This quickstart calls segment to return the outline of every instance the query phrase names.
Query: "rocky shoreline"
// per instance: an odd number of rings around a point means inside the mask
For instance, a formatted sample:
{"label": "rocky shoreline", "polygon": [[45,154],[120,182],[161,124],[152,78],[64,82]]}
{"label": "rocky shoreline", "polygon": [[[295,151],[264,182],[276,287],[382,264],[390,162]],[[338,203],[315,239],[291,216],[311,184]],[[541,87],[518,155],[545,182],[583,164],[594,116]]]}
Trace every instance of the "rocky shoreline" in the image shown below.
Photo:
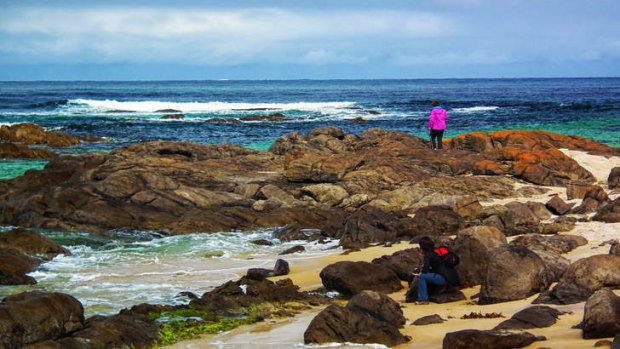
{"label": "rocky shoreline", "polygon": [[[610,338],[619,333],[620,299],[612,290],[620,288],[618,243],[611,242],[611,251],[572,261],[563,256],[589,241],[570,232],[576,224],[593,220],[612,224],[620,222],[619,162],[603,183],[560,148],[618,160],[620,151],[582,138],[537,131],[509,131],[465,134],[446,142],[445,151],[432,151],[426,140],[400,133],[371,129],[360,136],[346,133],[332,126],[313,130],[308,137],[295,133],[279,138],[266,153],[229,145],[202,145],[179,142],[154,142],[137,144],[105,154],[54,157],[43,171],[30,171],[21,177],[0,183],[0,224],[31,228],[100,233],[119,228],[154,231],[166,235],[279,227],[276,238],[294,240],[339,239],[343,248],[351,250],[410,241],[427,234],[452,247],[462,258],[458,270],[467,286],[479,285],[479,295],[468,300],[477,304],[498,304],[536,297],[534,303],[559,305],[585,302],[581,327],[585,338]],[[302,291],[290,280],[269,281],[270,271],[251,270],[239,281],[231,281],[181,307],[139,305],[112,317],[85,319],[71,296],[36,292],[8,297],[0,304],[0,313],[7,314],[0,342],[8,348],[30,345],[39,348],[149,347],[162,340],[160,315],[187,310],[204,312],[199,322],[219,323],[235,316],[258,321],[266,317],[289,316],[328,304],[311,323],[304,336],[306,343],[349,342],[401,345],[417,339],[400,333],[407,320],[392,294],[402,293],[412,267],[420,263],[420,250],[410,247],[374,260],[335,262],[319,270],[323,289],[312,292]],[[470,348],[473,342],[480,348],[523,347],[544,339],[522,330],[542,327],[538,319],[547,318],[546,327],[563,315],[552,307],[535,307],[493,330],[465,329],[445,335],[443,348]],[[0,235],[7,243],[0,242],[1,280],[4,284],[33,282],[26,274],[35,268],[42,254],[69,253],[61,248],[17,250],[17,240],[34,234],[24,229]],[[69,312],[43,311],[40,316],[61,316],[57,328],[43,329],[16,315],[26,307],[42,308],[40,302],[65,309]],[[436,295],[435,303],[457,302],[469,297],[458,291]],[[336,290],[343,298],[331,300],[322,294]],[[27,240],[27,247],[45,245],[49,242]]]}

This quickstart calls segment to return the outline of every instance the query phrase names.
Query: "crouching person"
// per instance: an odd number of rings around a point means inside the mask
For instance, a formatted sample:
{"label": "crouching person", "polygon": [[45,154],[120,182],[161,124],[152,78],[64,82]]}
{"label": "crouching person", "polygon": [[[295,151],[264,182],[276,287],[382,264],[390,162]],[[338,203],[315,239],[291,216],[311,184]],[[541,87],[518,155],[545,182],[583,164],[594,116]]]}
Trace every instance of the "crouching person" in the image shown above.
{"label": "crouching person", "polygon": [[[429,293],[433,294],[442,292],[446,290],[457,289],[460,285],[460,279],[458,274],[454,267],[454,262],[450,262],[441,257],[439,253],[448,253],[447,248],[441,247],[436,249],[434,243],[430,238],[425,236],[419,240],[419,245],[424,254],[423,261],[424,265],[419,273],[413,272],[413,279],[409,290],[406,296],[406,301],[411,302],[417,300],[416,304],[428,304],[429,300]],[[457,292],[461,295],[463,293]]]}

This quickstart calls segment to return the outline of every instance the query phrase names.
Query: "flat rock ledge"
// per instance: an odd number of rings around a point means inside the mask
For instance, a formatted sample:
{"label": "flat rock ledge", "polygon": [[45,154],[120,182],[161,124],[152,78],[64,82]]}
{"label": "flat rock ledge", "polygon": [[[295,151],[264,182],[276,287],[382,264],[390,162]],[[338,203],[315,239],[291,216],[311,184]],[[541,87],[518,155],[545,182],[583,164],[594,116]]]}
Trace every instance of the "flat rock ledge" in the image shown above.
{"label": "flat rock ledge", "polygon": [[[0,224],[99,233],[118,228],[154,231],[170,234],[240,230],[297,225],[301,229],[318,229],[323,237],[341,238],[348,247],[357,247],[415,236],[420,229],[436,227],[454,233],[472,220],[480,219],[481,207],[477,199],[515,197],[514,182],[519,181],[539,185],[566,186],[573,182],[594,183],[593,175],[557,149],[565,148],[606,155],[619,154],[618,150],[579,137],[558,135],[539,131],[507,131],[491,133],[474,133],[457,137],[446,143],[446,149],[440,153],[429,150],[428,141],[407,134],[371,129],[361,135],[347,134],[333,126],[313,130],[308,136],[295,133],[280,137],[268,151],[256,151],[233,145],[203,145],[180,142],[153,142],[137,144],[105,154],[56,157],[42,171],[30,171],[23,176],[9,181],[0,181]],[[434,213],[421,214],[413,220],[409,217],[423,208],[435,205],[445,213],[446,220],[436,221]],[[505,226],[521,234],[535,225]],[[20,133],[12,129],[7,131],[15,140]],[[498,218],[496,224],[512,221]],[[510,209],[495,214],[509,214]]]}

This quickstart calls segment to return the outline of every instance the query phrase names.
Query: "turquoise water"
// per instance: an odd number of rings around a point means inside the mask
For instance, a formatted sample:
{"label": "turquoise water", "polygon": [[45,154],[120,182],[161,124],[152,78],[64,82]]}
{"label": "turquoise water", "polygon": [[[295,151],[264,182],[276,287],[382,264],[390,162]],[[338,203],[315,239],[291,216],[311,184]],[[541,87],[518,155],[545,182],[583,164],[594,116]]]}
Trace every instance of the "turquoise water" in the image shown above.
{"label": "turquoise water", "polygon": [[14,178],[22,175],[28,170],[32,169],[36,170],[40,170],[44,168],[48,161],[36,160],[16,160],[0,159],[0,180]]}

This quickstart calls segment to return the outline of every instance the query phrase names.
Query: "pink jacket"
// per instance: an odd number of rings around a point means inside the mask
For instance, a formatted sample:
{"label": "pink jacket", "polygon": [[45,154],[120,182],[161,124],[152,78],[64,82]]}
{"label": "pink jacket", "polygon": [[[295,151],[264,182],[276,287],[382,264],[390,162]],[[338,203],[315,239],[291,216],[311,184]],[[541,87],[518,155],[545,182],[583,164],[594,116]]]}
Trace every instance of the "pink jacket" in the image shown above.
{"label": "pink jacket", "polygon": [[430,130],[446,130],[446,122],[448,118],[447,112],[443,108],[439,107],[434,107],[431,111],[429,119],[428,128]]}

